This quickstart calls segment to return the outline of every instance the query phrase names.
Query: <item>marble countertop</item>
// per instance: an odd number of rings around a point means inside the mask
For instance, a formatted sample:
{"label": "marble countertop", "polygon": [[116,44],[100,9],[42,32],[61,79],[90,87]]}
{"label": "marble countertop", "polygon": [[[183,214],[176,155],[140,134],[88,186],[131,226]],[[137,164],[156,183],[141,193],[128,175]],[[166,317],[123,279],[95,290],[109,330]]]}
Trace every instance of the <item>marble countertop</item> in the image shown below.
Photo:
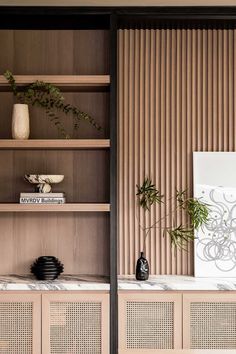
{"label": "marble countertop", "polygon": [[95,291],[99,290],[105,291],[109,291],[110,287],[108,277],[83,276],[67,275],[61,276],[57,279],[52,281],[42,281],[36,280],[33,276],[29,275],[10,275],[8,276],[0,276],[0,291],[10,291],[8,290],[16,291],[20,290],[21,291],[25,290],[36,291],[79,291],[90,290]]}
{"label": "marble countertop", "polygon": [[164,275],[160,276],[150,276],[147,281],[137,281],[134,276],[127,276],[118,278],[118,290],[137,290],[162,291],[160,290],[169,291],[215,291],[219,290],[224,291],[236,291],[236,278],[196,278],[192,276],[175,276]]}
{"label": "marble countertop", "polygon": [[[118,290],[139,290],[143,291],[147,290],[152,291],[236,291],[236,278],[197,278],[190,276],[173,276],[164,275],[160,276],[150,276],[148,281],[137,281],[134,276],[118,277]],[[30,275],[11,275],[7,276],[0,276],[0,291],[6,291],[10,290],[15,291],[27,290],[36,291],[87,291],[109,291],[110,286],[108,277],[66,275],[60,276],[57,280],[49,281],[39,281]]]}

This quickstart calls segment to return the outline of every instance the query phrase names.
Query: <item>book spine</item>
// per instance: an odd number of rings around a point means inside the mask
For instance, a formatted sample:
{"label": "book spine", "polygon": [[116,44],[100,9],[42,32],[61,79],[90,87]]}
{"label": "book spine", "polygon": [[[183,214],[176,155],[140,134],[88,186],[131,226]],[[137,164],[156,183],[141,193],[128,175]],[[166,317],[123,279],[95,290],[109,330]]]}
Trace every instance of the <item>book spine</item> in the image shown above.
{"label": "book spine", "polygon": [[20,198],[63,198],[65,197],[65,193],[20,193]]}
{"label": "book spine", "polygon": [[65,198],[20,198],[20,203],[23,204],[62,204],[66,202]]}

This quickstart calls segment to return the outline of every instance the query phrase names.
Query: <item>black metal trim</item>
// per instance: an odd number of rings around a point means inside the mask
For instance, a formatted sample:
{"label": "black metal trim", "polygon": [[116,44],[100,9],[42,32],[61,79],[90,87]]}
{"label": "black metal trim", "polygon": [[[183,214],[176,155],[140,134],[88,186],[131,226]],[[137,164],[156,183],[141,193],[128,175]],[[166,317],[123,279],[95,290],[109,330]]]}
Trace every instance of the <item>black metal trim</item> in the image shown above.
{"label": "black metal trim", "polygon": [[129,14],[136,15],[141,14],[146,15],[151,13],[168,14],[166,13],[172,14],[171,13],[179,15],[180,14],[187,15],[193,13],[206,16],[218,15],[218,14],[227,16],[232,14],[232,13],[236,14],[236,6],[223,6],[225,5],[219,6],[14,6],[0,5],[1,10],[9,14],[18,14],[27,12],[32,14],[39,13],[46,13],[51,12],[51,14],[57,15],[58,13],[63,14],[69,13],[74,15],[77,14],[93,14],[97,15],[102,14],[116,15]]}
{"label": "black metal trim", "polygon": [[127,16],[125,15],[138,16],[140,15],[145,16],[153,16],[161,18],[165,17],[168,18],[181,18],[188,19],[186,18],[211,19],[236,19],[236,6],[124,6],[104,7],[102,6],[98,7],[90,6],[92,7],[84,6],[0,6],[0,13],[7,16],[8,15],[45,15],[43,16],[51,15],[55,16],[66,15],[92,15],[97,16],[108,15]]}
{"label": "black metal trim", "polygon": [[110,29],[110,16],[117,16],[117,28],[149,28],[153,27],[164,28],[236,28],[236,6],[183,6],[129,7],[78,7],[73,6],[69,7],[61,6],[0,6],[0,27],[4,29],[86,29]]}
{"label": "black metal trim", "polygon": [[110,18],[110,76],[111,80],[110,91],[110,140],[111,144],[110,153],[110,202],[111,206],[110,217],[110,354],[118,354],[118,307],[117,284],[117,18],[115,13],[113,13]]}
{"label": "black metal trim", "polygon": [[118,19],[118,27],[121,28],[236,28],[236,6],[223,7],[223,6],[212,7],[180,6],[178,7],[151,7],[143,8],[139,7],[135,8],[121,8],[117,11]]}
{"label": "black metal trim", "polygon": [[190,15],[193,16],[199,16],[207,18],[211,17],[218,18],[224,16],[226,18],[231,17],[236,15],[236,6],[150,6],[146,7],[142,6],[136,7],[126,6],[128,7],[116,7],[116,15],[131,15],[135,16],[140,15],[146,15],[144,16],[151,15],[163,16],[186,17]]}
{"label": "black metal trim", "polygon": [[45,6],[39,7],[31,7],[25,6],[10,7],[0,6],[0,27],[3,29],[105,29],[109,30],[110,24],[110,11],[103,9],[79,7],[50,7]]}
{"label": "black metal trim", "polygon": [[176,18],[192,16],[204,18],[227,19],[231,18],[232,20],[236,15],[236,6],[170,6],[109,6],[111,7],[101,6],[62,6],[0,6],[0,11],[6,15],[21,15],[25,14],[32,15],[66,15],[104,15],[102,14],[111,15],[115,15],[119,16],[128,15],[136,16],[140,15],[149,16],[147,15],[164,16],[173,16]]}

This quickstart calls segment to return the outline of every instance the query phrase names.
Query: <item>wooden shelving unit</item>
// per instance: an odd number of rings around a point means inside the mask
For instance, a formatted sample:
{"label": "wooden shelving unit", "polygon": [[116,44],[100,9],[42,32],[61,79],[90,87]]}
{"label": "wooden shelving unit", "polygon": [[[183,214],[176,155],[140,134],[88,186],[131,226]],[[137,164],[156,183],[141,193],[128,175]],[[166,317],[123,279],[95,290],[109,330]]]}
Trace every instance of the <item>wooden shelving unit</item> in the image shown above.
{"label": "wooden shelving unit", "polygon": [[21,140],[5,139],[0,139],[0,149],[64,149],[62,150],[69,149],[105,149],[110,147],[110,139],[44,139],[46,140],[39,139]]}
{"label": "wooden shelving unit", "polygon": [[110,210],[110,204],[100,203],[78,203],[52,204],[45,205],[39,204],[28,204],[8,203],[1,203],[0,206],[0,212],[109,212]]}
{"label": "wooden shelving unit", "polygon": [[[0,160],[2,167],[0,177],[0,209],[1,247],[4,251],[1,255],[0,274],[16,274],[27,276],[30,271],[30,266],[37,257],[49,254],[59,258],[64,265],[64,273],[77,277],[88,274],[95,279],[99,275],[108,282],[105,290],[99,288],[96,282],[90,286],[89,290],[92,302],[100,300],[102,307],[101,318],[107,320],[100,323],[101,331],[101,354],[109,353],[109,345],[114,340],[109,338],[108,318],[113,301],[108,302],[108,297],[115,297],[116,287],[114,283],[116,275],[110,261],[116,262],[116,251],[114,247],[116,229],[114,221],[116,206],[114,199],[114,192],[116,171],[111,173],[112,164],[116,164],[115,115],[116,105],[112,103],[116,94],[114,75],[115,67],[111,71],[111,53],[110,18],[104,29],[104,15],[98,28],[87,28],[87,24],[94,26],[92,16],[89,20],[86,16],[75,21],[72,30],[70,18],[64,32],[59,29],[38,28],[26,31],[11,30],[14,35],[9,39],[8,31],[0,31],[0,40],[10,42],[0,59],[1,75],[6,67],[13,72],[16,83],[23,90],[25,86],[37,81],[47,82],[59,87],[67,102],[88,113],[103,129],[99,132],[86,122],[81,122],[78,132],[73,130],[73,121],[61,115],[62,122],[66,130],[74,139],[61,139],[54,125],[48,120],[44,119],[45,113],[37,107],[30,107],[30,140],[11,140],[11,117],[14,100],[10,86],[4,76],[0,76],[1,119]],[[33,186],[26,185],[23,177],[25,173],[63,174],[65,178],[61,185],[55,187],[54,192],[64,192],[68,202],[64,204],[19,204],[20,193],[34,191]],[[63,300],[78,304],[79,299],[78,291],[73,299],[70,289],[64,296]],[[40,331],[35,330],[37,337],[32,339],[39,342],[35,352],[42,350],[49,352],[52,348],[42,348]],[[62,333],[61,339],[66,352],[70,351],[71,345]],[[40,324],[40,314],[36,314],[35,323],[45,327],[46,320]],[[88,301],[88,294],[84,292],[81,296],[81,301]],[[116,49],[116,34],[114,30],[112,41]],[[82,22],[86,25],[84,29],[77,28]],[[102,293],[106,290],[106,300]],[[14,297],[14,302],[21,298]],[[113,327],[114,320],[110,320]]]}

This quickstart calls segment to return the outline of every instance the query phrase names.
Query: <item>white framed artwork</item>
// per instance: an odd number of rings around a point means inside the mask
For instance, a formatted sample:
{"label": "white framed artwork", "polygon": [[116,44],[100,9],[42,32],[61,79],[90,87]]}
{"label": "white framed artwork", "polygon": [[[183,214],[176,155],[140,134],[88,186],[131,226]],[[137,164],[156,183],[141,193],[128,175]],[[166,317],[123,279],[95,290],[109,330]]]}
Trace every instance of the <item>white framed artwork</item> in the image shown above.
{"label": "white framed artwork", "polygon": [[195,233],[194,250],[194,259],[195,277],[236,277],[236,152],[194,152],[194,196],[209,205],[210,212],[208,222]]}

